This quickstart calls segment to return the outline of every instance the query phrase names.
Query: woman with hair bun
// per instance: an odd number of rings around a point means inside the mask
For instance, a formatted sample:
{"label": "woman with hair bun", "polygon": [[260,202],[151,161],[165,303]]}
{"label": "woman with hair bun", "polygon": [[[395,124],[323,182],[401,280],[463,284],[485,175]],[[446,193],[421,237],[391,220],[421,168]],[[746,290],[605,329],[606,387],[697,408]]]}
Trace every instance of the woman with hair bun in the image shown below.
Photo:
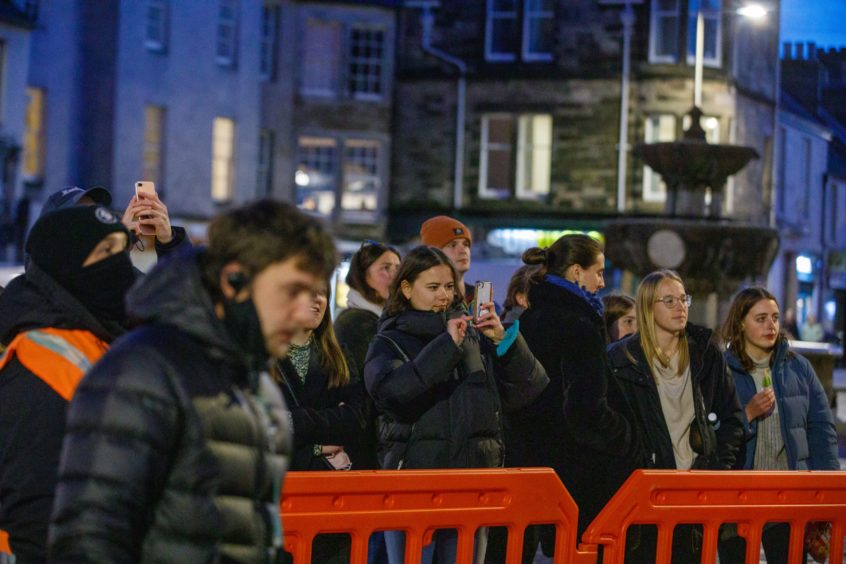
{"label": "woman with hair bun", "polygon": [[[519,319],[520,330],[533,353],[546,370],[551,382],[537,400],[510,418],[516,444],[509,446],[508,466],[552,466],[579,506],[579,536],[634,468],[640,446],[626,417],[628,410],[625,400],[611,375],[605,352],[606,341],[601,301],[595,293],[604,287],[604,256],[602,244],[585,235],[575,234],[561,237],[547,249],[531,248],[523,254],[523,263],[537,266],[529,291],[529,307]],[[546,526],[540,534],[545,554],[551,556],[555,529]],[[537,540],[529,538],[528,542],[536,544]]]}

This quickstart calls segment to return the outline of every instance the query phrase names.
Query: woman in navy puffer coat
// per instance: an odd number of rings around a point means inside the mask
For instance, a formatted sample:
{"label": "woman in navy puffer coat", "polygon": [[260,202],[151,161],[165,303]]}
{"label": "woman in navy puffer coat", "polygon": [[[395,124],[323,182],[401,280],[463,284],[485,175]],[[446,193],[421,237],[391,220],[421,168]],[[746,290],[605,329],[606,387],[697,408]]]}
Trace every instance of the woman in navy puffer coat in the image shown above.
{"label": "woman in navy puffer coat", "polygon": [[[735,379],[737,393],[743,409],[743,420],[746,437],[745,456],[738,457],[737,467],[758,470],[839,470],[836,430],[825,393],[809,361],[800,355],[790,352],[788,342],[780,330],[779,307],[773,295],[764,288],[755,287],[742,290],[734,299],[722,331],[727,347],[725,354],[728,366]],[[786,524],[768,524],[761,537],[768,561],[786,561],[789,535]],[[725,539],[720,546],[720,561],[725,562],[742,562],[744,558],[743,542],[737,537]]]}

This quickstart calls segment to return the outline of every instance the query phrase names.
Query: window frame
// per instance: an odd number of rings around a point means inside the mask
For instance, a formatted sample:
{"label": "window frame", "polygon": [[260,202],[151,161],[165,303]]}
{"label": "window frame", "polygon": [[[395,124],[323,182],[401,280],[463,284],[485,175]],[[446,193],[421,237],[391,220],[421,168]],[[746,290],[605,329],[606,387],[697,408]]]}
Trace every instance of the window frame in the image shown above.
{"label": "window frame", "polygon": [[[658,3],[662,0],[652,0],[650,8],[649,37],[649,62],[654,64],[657,63],[677,63],[679,55],[679,34],[682,17],[680,0],[672,0],[676,3],[674,12],[667,10],[659,10]],[[672,55],[664,54],[658,54],[656,51],[659,42],[656,34],[658,29],[658,19],[672,18],[676,19],[677,25],[675,41],[675,51]]]}
{"label": "window frame", "polygon": [[[215,38],[215,60],[218,66],[234,68],[237,66],[238,50],[239,18],[239,0],[219,0]],[[231,9],[231,18],[224,17],[227,7]],[[221,47],[228,44],[228,53],[222,54]],[[229,37],[227,38],[222,36],[222,30],[229,30]]]}
{"label": "window frame", "polygon": [[[164,165],[166,125],[166,118],[167,110],[163,105],[145,105],[144,114],[144,135],[142,149],[142,156],[141,179],[154,182],[157,186],[157,190],[161,195],[164,191]],[[151,140],[150,133],[155,133],[155,138]],[[151,156],[155,162],[151,163]]]}
{"label": "window frame", "polygon": [[262,9],[261,31],[259,61],[259,78],[266,81],[271,81],[276,78],[277,62],[278,33],[280,17],[280,7],[277,5],[265,5]]}
{"label": "window frame", "polygon": [[[542,200],[549,196],[551,189],[551,172],[554,120],[552,114],[538,113],[525,113],[517,115],[517,138],[515,179],[514,184],[516,198],[523,200]],[[536,151],[546,151],[546,166],[547,170],[545,191],[538,191],[526,186],[526,178],[533,179],[526,169],[524,154],[527,150],[531,152],[533,166]],[[548,146],[535,146],[534,140],[526,140],[526,120],[534,121],[538,118],[548,118]],[[536,124],[532,123],[532,128]]]}
{"label": "window frame", "polygon": [[516,61],[517,57],[515,52],[497,52],[493,51],[493,42],[494,20],[499,19],[512,19],[515,27],[515,33],[520,33],[518,18],[518,4],[519,0],[514,0],[514,9],[511,11],[495,11],[493,7],[495,0],[486,0],[485,44],[485,60],[489,62],[512,62]]}
{"label": "window frame", "polygon": [[23,150],[22,177],[27,182],[37,182],[43,180],[46,167],[46,137],[45,132],[46,102],[46,90],[40,87],[26,86],[27,106],[25,112],[25,124]]}
{"label": "window frame", "polygon": [[[332,218],[338,210],[338,197],[340,180],[340,164],[339,151],[342,147],[335,135],[325,133],[305,134],[299,135],[296,140],[295,184],[295,193],[294,204],[300,209],[327,218]],[[299,198],[300,185],[296,177],[300,172],[300,167],[303,161],[304,142],[309,143],[309,148],[326,148],[331,149],[329,161],[331,169],[326,175],[332,179],[331,190],[323,190],[332,192],[332,209],[325,213],[320,211],[318,201],[318,208],[312,209],[301,207],[298,202]],[[319,166],[309,167],[320,171]]]}
{"label": "window frame", "polygon": [[[211,197],[213,202],[220,204],[231,202],[234,196],[235,174],[235,167],[236,163],[235,154],[237,130],[237,125],[234,119],[222,116],[216,116],[213,121],[211,157]],[[220,131],[224,126],[229,127],[229,135],[228,146],[221,147],[220,135],[225,132]],[[224,165],[226,178],[221,182],[216,169],[218,165]]]}
{"label": "window frame", "polygon": [[[704,51],[703,56],[703,66],[707,66],[713,68],[722,68],[722,19],[723,13],[721,6],[703,11],[704,27],[706,34],[706,41],[705,46],[707,46],[707,31],[709,21],[713,21],[715,28],[715,53],[713,57],[707,56],[707,47]],[[697,11],[691,11],[689,2],[687,23],[688,27],[688,38],[694,38],[693,46],[688,45],[686,49],[686,58],[687,64],[691,66],[695,64],[695,42]],[[718,5],[721,4],[718,0]]]}
{"label": "window frame", "polygon": [[[385,179],[385,143],[378,139],[367,136],[351,135],[344,137],[341,141],[342,152],[341,157],[341,176],[339,185],[340,193],[338,209],[344,221],[365,222],[371,221],[379,214]],[[362,209],[345,208],[344,203],[344,198],[348,191],[348,187],[353,179],[354,175],[348,171],[351,159],[348,152],[352,149],[369,147],[375,149],[375,154],[372,161],[372,166],[376,169],[373,173],[359,175],[363,178],[368,177],[374,179],[376,183],[375,194],[375,204],[372,208]]]}
{"label": "window frame", "polygon": [[[352,99],[364,101],[381,101],[385,98],[386,76],[387,29],[382,25],[356,22],[346,26],[345,43],[342,47],[343,53],[340,58],[341,62],[343,88],[346,95]],[[353,82],[351,68],[356,62],[352,54],[353,46],[353,34],[358,32],[371,33],[378,32],[381,36],[381,54],[375,62],[378,67],[378,93],[354,90],[351,86]],[[360,64],[369,66],[374,64],[374,59],[360,57]],[[368,83],[369,73],[364,79]]]}
{"label": "window frame", "polygon": [[[341,87],[343,76],[344,63],[342,54],[344,49],[343,40],[344,27],[342,23],[336,20],[313,17],[308,17],[304,28],[306,36],[303,42],[304,48],[299,90],[302,95],[308,97],[333,99],[338,97]],[[312,86],[307,83],[308,74],[304,71],[312,63],[322,64],[328,61],[324,58],[319,58],[315,61],[311,61],[310,57],[315,56],[309,51],[310,25],[319,25],[326,29],[331,29],[334,33],[333,39],[336,44],[331,62],[335,67],[329,69],[330,81],[328,88],[322,85]]]}
{"label": "window frame", "polygon": [[[554,2],[551,10],[531,10],[530,7],[533,1],[541,2],[544,0],[523,0],[523,21],[521,43],[521,52],[523,60],[529,62],[547,62],[552,61],[554,56],[552,51],[546,52],[533,52],[529,50],[531,35],[531,23],[533,19],[548,19],[552,20],[554,30],[555,16]],[[554,41],[554,32],[552,40]]]}
{"label": "window frame", "polygon": [[[646,116],[644,122],[644,142],[648,143],[671,142],[676,140],[678,136],[678,118],[675,114],[663,113],[655,113]],[[642,195],[641,195],[643,202],[658,203],[666,202],[667,196],[667,189],[666,184],[658,173],[653,170],[647,165],[643,163]],[[661,123],[658,124],[658,134],[654,133],[654,126],[652,122],[653,118],[669,118],[673,120],[673,135],[672,139],[660,139]],[[655,185],[657,189],[653,189],[653,180],[658,181]]]}
{"label": "window frame", "polygon": [[[145,7],[144,24],[144,47],[149,51],[161,53],[167,52],[169,36],[169,0],[147,0]],[[160,17],[157,24],[151,22],[151,11],[155,11],[157,8]],[[157,29],[161,39],[155,39],[150,36],[149,31],[154,27]]]}
{"label": "window frame", "polygon": [[[482,119],[480,131],[480,150],[478,194],[480,198],[492,200],[508,200],[514,193],[514,182],[516,178],[516,169],[514,161],[516,153],[516,145],[514,133],[515,114],[504,112],[490,112],[482,115]],[[512,171],[509,187],[491,188],[488,184],[488,174],[489,154],[491,150],[508,152],[508,157],[511,163]],[[491,119],[508,119],[512,124],[512,133],[510,141],[507,145],[503,143],[493,143],[489,142],[490,124]]]}
{"label": "window frame", "polygon": [[256,186],[256,192],[258,197],[270,197],[273,193],[273,181],[275,140],[275,131],[269,128],[261,128],[259,135],[259,139]]}

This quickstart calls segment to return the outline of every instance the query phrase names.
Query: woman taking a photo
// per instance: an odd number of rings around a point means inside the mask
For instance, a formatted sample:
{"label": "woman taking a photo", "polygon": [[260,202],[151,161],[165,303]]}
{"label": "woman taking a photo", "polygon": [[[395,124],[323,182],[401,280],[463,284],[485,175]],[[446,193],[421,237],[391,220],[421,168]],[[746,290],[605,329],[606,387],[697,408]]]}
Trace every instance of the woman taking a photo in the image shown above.
{"label": "woman taking a photo", "polygon": [[[635,413],[635,425],[644,443],[646,457],[644,467],[686,470],[693,469],[731,470],[742,438],[742,423],[734,382],[727,370],[722,353],[712,339],[712,331],[688,323],[688,311],[691,301],[678,274],[668,269],[648,274],[641,282],[637,292],[636,307],[639,332],[610,346],[609,353],[616,377]],[[697,561],[701,546],[701,526],[682,525],[677,528],[673,540],[673,561]],[[626,558],[634,562],[655,560],[655,535],[641,528],[640,546],[630,533],[626,548],[632,551]]]}
{"label": "woman taking a photo", "polygon": [[[406,469],[496,468],[504,465],[502,412],[519,407],[532,400],[548,382],[544,371],[531,354],[516,328],[506,332],[494,310],[493,303],[482,304],[486,311],[473,325],[461,309],[461,299],[456,293],[460,279],[451,261],[439,249],[421,246],[412,250],[400,265],[378,333],[371,346],[365,366],[365,381],[367,390],[382,413],[379,438],[379,456],[382,469]],[[437,545],[437,562],[455,562],[457,543],[456,531],[437,531],[433,543],[424,548],[423,563],[432,562],[433,552]],[[396,531],[386,531],[388,553],[391,564],[403,562],[404,534]],[[484,562],[486,535],[481,529],[476,535],[475,562]]]}
{"label": "woman taking a photo", "polygon": [[[734,299],[721,332],[727,348],[725,355],[743,410],[743,421],[747,439],[744,458],[738,461],[737,467],[758,470],[839,470],[836,429],[825,393],[808,359],[790,351],[788,342],[781,330],[779,306],[774,296],[764,288],[752,287],[740,291]],[[779,523],[764,528],[762,539],[767,561],[787,561],[789,525]],[[720,560],[728,562],[744,562],[744,542],[736,536],[720,544]]]}
{"label": "woman taking a photo", "polygon": [[[289,470],[346,470],[359,467],[356,463],[356,454],[364,439],[367,412],[365,391],[362,382],[350,383],[349,371],[333,330],[327,310],[328,282],[313,296],[309,306],[310,322],[293,337],[287,357],[276,363],[274,373],[291,414],[294,430],[294,447]],[[314,543],[313,562],[349,562],[350,539],[348,535],[319,535]]]}

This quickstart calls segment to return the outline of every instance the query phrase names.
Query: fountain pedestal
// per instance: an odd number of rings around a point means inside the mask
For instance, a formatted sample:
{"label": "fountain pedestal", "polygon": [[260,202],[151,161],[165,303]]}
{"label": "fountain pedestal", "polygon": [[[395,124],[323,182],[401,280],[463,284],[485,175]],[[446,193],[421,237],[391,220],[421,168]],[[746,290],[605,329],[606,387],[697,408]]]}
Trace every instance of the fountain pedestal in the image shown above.
{"label": "fountain pedestal", "polygon": [[695,298],[690,314],[691,321],[713,327],[721,321],[730,296],[750,277],[762,277],[766,275],[778,249],[778,231],[772,228],[722,219],[722,195],[727,178],[740,170],[753,158],[759,157],[752,147],[708,144],[700,124],[701,111],[696,106],[690,111],[691,125],[680,142],[638,144],[633,152],[661,176],[667,185],[667,197],[664,216],[623,218],[610,222],[606,227],[606,255],[615,265],[626,269],[641,277],[657,269],[670,268],[680,273],[687,291]]}

